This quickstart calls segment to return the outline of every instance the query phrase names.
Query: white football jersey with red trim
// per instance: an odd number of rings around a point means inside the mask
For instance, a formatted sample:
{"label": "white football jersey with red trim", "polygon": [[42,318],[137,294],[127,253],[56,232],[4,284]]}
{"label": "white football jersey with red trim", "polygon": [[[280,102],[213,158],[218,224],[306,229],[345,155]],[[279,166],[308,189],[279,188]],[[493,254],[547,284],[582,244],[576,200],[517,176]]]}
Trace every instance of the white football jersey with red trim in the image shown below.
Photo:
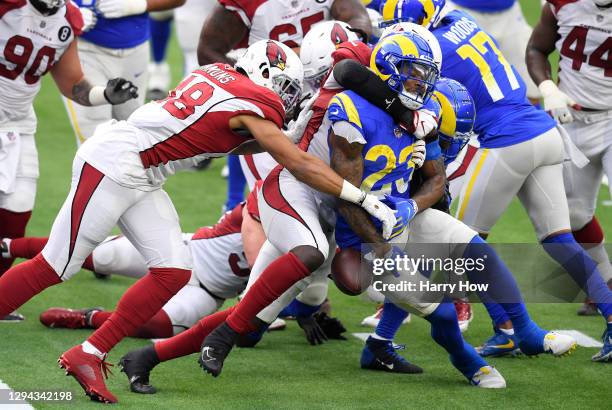
{"label": "white football jersey with red trim", "polygon": [[238,15],[248,29],[247,37],[241,42],[240,47],[245,47],[263,39],[272,39],[283,43],[290,47],[299,47],[305,34],[309,31],[311,26],[319,22],[331,19],[331,8],[334,0],[218,0],[222,6]]}
{"label": "white football jersey with red trim", "polygon": [[81,32],[83,23],[80,13],[70,1],[56,13],[50,16],[43,16],[26,0],[3,0],[0,4],[0,91],[0,131],[16,131],[33,134],[36,130],[36,118],[32,107],[32,103],[40,88],[40,78],[50,70],[58,61],[77,35]]}
{"label": "white football jersey with red trim", "polygon": [[232,117],[246,114],[260,117],[274,122],[280,129],[283,125],[285,112],[281,101],[277,94],[267,88],[257,85],[226,64],[210,64],[193,71],[163,100],[150,102],[139,108],[124,122],[113,123],[99,126],[94,135],[79,150],[77,155],[106,175],[120,184],[145,190],[155,189],[163,184],[168,176],[180,170],[190,168],[205,158],[223,156],[252,139],[250,135],[240,134],[230,129],[229,122]]}
{"label": "white football jersey with red trim", "polygon": [[211,227],[202,227],[194,234],[189,243],[193,261],[193,273],[206,290],[218,297],[226,299],[235,297],[243,291],[246,286],[250,272],[242,244],[241,231],[243,204],[240,204],[231,211],[225,214],[218,223]]}
{"label": "white football jersey with red trim", "polygon": [[559,28],[558,32],[560,37],[556,44],[556,48],[560,53],[561,57],[559,65],[559,85],[560,89],[574,99],[580,106],[600,110],[612,110],[612,8],[604,9],[598,8],[592,0],[548,0],[557,19]]}

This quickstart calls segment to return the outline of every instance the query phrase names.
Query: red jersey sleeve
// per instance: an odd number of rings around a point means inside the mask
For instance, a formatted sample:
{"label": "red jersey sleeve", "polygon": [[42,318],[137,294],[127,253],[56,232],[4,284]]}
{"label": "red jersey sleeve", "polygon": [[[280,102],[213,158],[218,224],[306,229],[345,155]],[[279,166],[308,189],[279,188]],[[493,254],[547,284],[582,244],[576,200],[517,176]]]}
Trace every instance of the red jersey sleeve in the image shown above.
{"label": "red jersey sleeve", "polygon": [[4,0],[0,2],[0,18],[1,18],[7,13],[12,10],[20,8],[26,5],[27,4],[27,0]]}
{"label": "red jersey sleeve", "polygon": [[66,2],[66,13],[65,15],[66,19],[72,28],[74,32],[75,36],[80,36],[83,31],[84,23],[82,15],[79,9],[75,4],[70,1]]}
{"label": "red jersey sleeve", "polygon": [[[261,110],[261,113],[255,112],[259,117],[263,112],[263,118],[274,122],[278,127],[282,129],[285,119],[285,112],[284,107],[278,95],[267,88],[260,86],[258,86],[251,82],[251,86],[241,94],[240,99],[247,101],[257,106],[257,108]],[[246,110],[235,112],[236,115],[251,113],[254,111]]]}
{"label": "red jersey sleeve", "polygon": [[253,17],[258,7],[267,0],[218,0],[220,4],[226,9],[233,12],[238,15],[245,25],[250,28],[251,26]]}
{"label": "red jersey sleeve", "polygon": [[338,45],[337,49],[332,53],[333,63],[334,65],[339,62],[346,59],[351,59],[356,61],[364,65],[369,66],[371,53],[372,51],[365,43],[358,41],[352,41],[350,42],[344,42]]}

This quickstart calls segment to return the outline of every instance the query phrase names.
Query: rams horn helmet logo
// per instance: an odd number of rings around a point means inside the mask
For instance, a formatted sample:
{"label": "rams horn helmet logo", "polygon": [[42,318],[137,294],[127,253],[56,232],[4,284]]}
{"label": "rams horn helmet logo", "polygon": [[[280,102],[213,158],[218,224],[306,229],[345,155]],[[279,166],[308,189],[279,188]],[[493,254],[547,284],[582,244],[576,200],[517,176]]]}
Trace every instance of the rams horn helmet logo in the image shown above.
{"label": "rams horn helmet logo", "polygon": [[285,52],[282,48],[278,46],[278,44],[273,41],[267,41],[266,53],[271,67],[276,67],[282,70],[284,70],[286,66],[287,56]]}

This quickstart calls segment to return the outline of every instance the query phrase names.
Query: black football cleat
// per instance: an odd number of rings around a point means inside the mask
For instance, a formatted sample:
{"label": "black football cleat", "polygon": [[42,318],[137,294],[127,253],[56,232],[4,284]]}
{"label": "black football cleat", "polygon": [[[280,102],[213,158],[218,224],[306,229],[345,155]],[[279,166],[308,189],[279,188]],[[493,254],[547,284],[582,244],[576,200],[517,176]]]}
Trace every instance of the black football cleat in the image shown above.
{"label": "black football cleat", "polygon": [[206,372],[210,374],[214,377],[218,377],[222,370],[224,362],[239,337],[239,333],[233,330],[228,324],[224,322],[209,334],[204,340],[201,347],[201,353],[198,360],[199,365]]}
{"label": "black football cleat", "polygon": [[379,340],[370,336],[367,340],[362,352],[361,361],[361,368],[366,369],[397,373],[412,374],[418,374],[423,372],[423,369],[411,363],[396,352],[396,348],[391,341],[385,340]]}
{"label": "black football cleat", "polygon": [[143,348],[131,351],[122,357],[119,363],[122,372],[124,372],[128,378],[131,392],[143,394],[154,394],[158,391],[149,381],[149,376],[152,369],[160,362],[154,347],[155,346],[151,345]]}
{"label": "black football cleat", "polygon": [[25,317],[19,313],[15,311],[3,317],[0,317],[0,322],[11,323],[19,323],[25,320]]}

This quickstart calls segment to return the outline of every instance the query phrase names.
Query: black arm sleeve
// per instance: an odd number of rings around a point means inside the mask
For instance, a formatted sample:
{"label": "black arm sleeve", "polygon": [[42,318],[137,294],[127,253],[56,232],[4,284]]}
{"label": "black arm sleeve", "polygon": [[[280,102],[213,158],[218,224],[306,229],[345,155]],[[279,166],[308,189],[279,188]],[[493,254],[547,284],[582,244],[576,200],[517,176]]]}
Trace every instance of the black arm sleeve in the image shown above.
{"label": "black arm sleeve", "polygon": [[375,105],[389,113],[395,120],[407,128],[409,132],[414,132],[413,119],[414,113],[403,105],[400,101],[396,93],[391,90],[379,77],[367,68],[356,61],[348,59],[338,62],[333,69],[333,75],[340,85],[344,88],[355,92]]}

